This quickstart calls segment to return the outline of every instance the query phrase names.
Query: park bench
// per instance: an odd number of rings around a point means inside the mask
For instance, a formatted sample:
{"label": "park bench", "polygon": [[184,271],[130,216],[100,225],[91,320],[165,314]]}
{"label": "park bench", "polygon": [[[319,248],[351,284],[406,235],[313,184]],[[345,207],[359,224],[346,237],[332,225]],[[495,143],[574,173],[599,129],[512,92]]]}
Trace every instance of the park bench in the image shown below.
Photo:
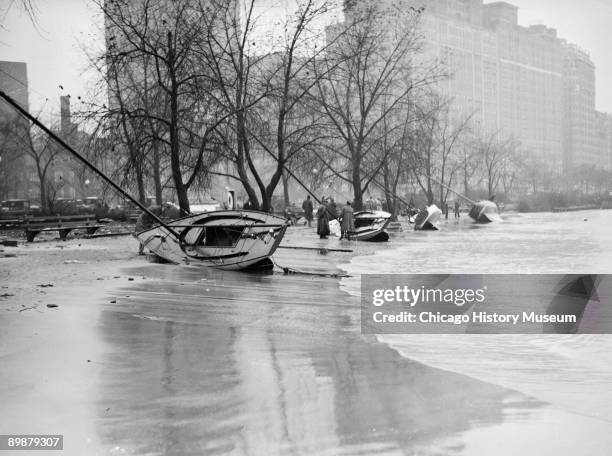
{"label": "park bench", "polygon": [[26,219],[22,225],[28,242],[33,242],[35,237],[42,232],[58,232],[61,240],[65,240],[68,234],[74,230],[85,230],[88,235],[94,234],[102,225],[97,224],[94,216],[66,216],[44,217],[30,217]]}
{"label": "park bench", "polygon": [[16,219],[0,219],[0,230],[10,230],[21,227],[22,220]]}

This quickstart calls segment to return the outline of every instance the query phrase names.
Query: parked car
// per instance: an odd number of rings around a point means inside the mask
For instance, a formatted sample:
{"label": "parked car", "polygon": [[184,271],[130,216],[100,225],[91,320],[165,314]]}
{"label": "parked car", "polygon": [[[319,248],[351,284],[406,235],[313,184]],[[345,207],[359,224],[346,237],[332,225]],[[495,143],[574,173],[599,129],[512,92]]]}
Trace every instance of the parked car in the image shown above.
{"label": "parked car", "polygon": [[114,220],[123,221],[127,220],[126,219],[126,208],[124,205],[118,204],[111,207],[108,213],[108,217]]}
{"label": "parked car", "polygon": [[11,199],[0,202],[0,217],[6,219],[10,219],[23,217],[30,214],[30,201],[23,199]]}
{"label": "parked car", "polygon": [[[135,204],[131,202],[127,202],[126,207],[125,217],[129,220],[135,221],[142,214],[142,210]],[[153,196],[147,196],[144,204],[147,208],[151,206],[156,204],[156,198]]]}
{"label": "parked car", "polygon": [[78,213],[77,208],[77,201],[67,198],[56,198],[52,204],[52,212],[57,215],[64,215],[68,216],[71,215],[75,215]]}
{"label": "parked car", "polygon": [[30,205],[30,215],[35,216],[39,216],[43,215],[43,213],[42,206],[37,202],[31,202]]}
{"label": "parked car", "polygon": [[97,197],[87,197],[82,199],[82,203],[77,205],[77,212],[80,214],[91,214],[95,213],[96,206],[102,205],[102,199]]}

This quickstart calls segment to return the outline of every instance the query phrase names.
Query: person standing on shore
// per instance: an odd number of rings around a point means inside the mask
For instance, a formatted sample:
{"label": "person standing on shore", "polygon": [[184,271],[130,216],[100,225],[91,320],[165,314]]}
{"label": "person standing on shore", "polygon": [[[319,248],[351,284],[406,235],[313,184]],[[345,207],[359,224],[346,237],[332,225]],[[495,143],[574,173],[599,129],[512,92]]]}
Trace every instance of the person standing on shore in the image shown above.
{"label": "person standing on shore", "polygon": [[348,240],[351,238],[349,233],[353,233],[355,231],[353,209],[350,201],[347,201],[346,206],[342,207],[341,218],[341,234],[340,239],[346,238]]}
{"label": "person standing on shore", "polygon": [[313,218],[313,204],[309,194],[306,199],[304,201],[302,205],[302,209],[304,210],[305,217],[307,221],[308,227],[311,227],[311,223]]}
{"label": "person standing on shore", "polygon": [[460,218],[460,205],[459,201],[455,201],[454,206],[454,217],[456,218]]}
{"label": "person standing on shore", "polygon": [[338,218],[338,213],[337,206],[333,198],[334,197],[329,197],[329,202],[327,206],[329,221],[334,220]]}
{"label": "person standing on shore", "polygon": [[326,239],[330,233],[329,222],[329,213],[328,209],[327,202],[324,198],[322,202],[317,211],[317,233],[320,237],[320,239]]}

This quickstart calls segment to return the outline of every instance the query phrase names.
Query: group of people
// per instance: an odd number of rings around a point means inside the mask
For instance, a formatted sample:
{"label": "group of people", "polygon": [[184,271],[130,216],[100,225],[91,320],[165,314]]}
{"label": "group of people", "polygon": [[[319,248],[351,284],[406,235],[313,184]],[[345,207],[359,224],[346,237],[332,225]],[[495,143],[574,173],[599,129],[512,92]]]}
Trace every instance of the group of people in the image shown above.
{"label": "group of people", "polygon": [[[355,231],[352,203],[348,200],[346,204],[339,212],[333,197],[325,198],[324,196],[316,213],[317,219],[317,233],[321,239],[326,239],[330,232],[329,221],[336,220],[340,221],[341,234],[340,239],[345,238],[349,238],[350,234]],[[314,205],[309,195],[302,204],[302,208],[309,227],[310,227],[313,219]]]}
{"label": "group of people", "polygon": [[[460,210],[461,206],[459,201],[455,201],[454,204],[454,217],[455,219],[460,218]],[[448,202],[447,202],[444,209],[445,219],[448,219],[449,215],[449,206]]]}

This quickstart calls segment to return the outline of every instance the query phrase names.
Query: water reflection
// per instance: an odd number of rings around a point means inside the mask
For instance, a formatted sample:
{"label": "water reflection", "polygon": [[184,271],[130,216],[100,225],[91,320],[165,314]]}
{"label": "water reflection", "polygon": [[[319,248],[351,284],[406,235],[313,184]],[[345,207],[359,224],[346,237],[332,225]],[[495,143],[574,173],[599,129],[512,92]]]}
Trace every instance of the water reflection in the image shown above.
{"label": "water reflection", "polygon": [[358,332],[358,304],[339,290],[335,280],[318,281],[315,289],[310,279],[297,276],[241,276],[239,281],[224,280],[217,270],[195,274],[191,269],[167,268],[154,265],[132,273],[150,276],[157,273],[161,280],[137,285],[102,312],[100,329],[103,337],[113,348],[100,381],[100,433],[106,445],[141,454],[331,454],[360,452],[382,454],[411,453],[440,435],[466,430],[475,424],[502,422],[504,402],[513,396],[509,391],[457,375],[441,372],[410,361],[379,343],[364,340]]}

